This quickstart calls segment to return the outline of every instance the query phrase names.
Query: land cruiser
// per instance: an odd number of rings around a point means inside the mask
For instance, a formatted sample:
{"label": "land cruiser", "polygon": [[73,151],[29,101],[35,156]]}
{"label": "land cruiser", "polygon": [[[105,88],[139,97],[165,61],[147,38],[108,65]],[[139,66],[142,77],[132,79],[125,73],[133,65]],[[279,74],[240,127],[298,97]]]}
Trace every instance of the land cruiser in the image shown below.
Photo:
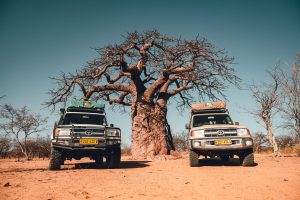
{"label": "land cruiser", "polygon": [[108,125],[104,108],[106,105],[88,101],[72,100],[67,103],[66,109],[61,109],[61,116],[59,121],[55,123],[53,134],[51,140],[51,149],[49,169],[52,170],[58,170],[65,160],[70,160],[74,159],[78,160],[84,157],[88,157],[96,161],[99,165],[103,163],[103,158],[105,158],[107,168],[115,168],[119,166],[121,157],[121,151],[120,147],[121,141],[121,132],[119,128],[114,128],[112,123],[109,127]]}
{"label": "land cruiser", "polygon": [[189,155],[189,162],[190,166],[198,166],[199,162],[198,161],[200,155],[207,157],[213,158],[217,156],[223,161],[226,162],[236,154],[239,158],[241,166],[250,166],[254,164],[253,141],[248,128],[239,124],[238,122],[233,122],[226,108],[226,102],[213,102],[211,103],[197,103],[192,105],[190,123],[185,126],[189,131],[188,137]]}

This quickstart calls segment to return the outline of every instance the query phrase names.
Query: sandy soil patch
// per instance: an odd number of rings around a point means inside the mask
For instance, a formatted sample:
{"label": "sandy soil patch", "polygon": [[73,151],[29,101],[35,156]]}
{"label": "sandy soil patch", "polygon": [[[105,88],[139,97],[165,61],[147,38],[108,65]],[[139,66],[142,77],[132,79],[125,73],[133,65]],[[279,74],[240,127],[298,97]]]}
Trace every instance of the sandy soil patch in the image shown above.
{"label": "sandy soil patch", "polygon": [[91,161],[87,159],[79,162],[67,162],[61,171],[51,171],[47,170],[48,164],[48,160],[38,160],[19,162],[13,159],[8,159],[0,160],[0,200],[37,200],[82,199],[188,199],[293,199],[300,199],[300,157],[289,157],[273,158],[270,156],[260,155],[256,155],[256,159],[257,165],[253,167],[244,167],[238,166],[238,159],[231,159],[227,164],[223,164],[219,159],[200,160],[200,166],[192,168],[188,166],[188,162],[187,158],[175,160],[157,161],[133,161],[126,158],[122,158],[122,164],[120,169],[100,169]]}

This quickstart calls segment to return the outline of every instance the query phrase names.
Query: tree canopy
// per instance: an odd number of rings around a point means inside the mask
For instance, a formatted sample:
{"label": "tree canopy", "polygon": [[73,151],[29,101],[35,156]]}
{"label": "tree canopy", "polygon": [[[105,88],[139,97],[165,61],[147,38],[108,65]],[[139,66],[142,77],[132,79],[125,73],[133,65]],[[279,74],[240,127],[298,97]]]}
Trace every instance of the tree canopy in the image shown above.
{"label": "tree canopy", "polygon": [[191,102],[203,99],[207,97],[213,99],[222,94],[228,83],[235,84],[239,83],[239,78],[235,74],[235,70],[228,66],[233,63],[233,58],[228,56],[224,49],[218,50],[209,42],[204,38],[197,37],[192,40],[187,40],[180,38],[174,38],[163,35],[157,31],[154,30],[142,33],[135,32],[129,33],[124,37],[124,41],[119,44],[105,46],[95,50],[99,53],[99,57],[90,62],[84,67],[74,73],[63,73],[58,77],[51,78],[57,82],[58,87],[50,91],[51,99],[46,105],[54,105],[60,102],[65,102],[72,94],[76,85],[81,89],[84,99],[102,100],[127,106],[133,105],[143,97],[143,100],[150,102],[155,103],[161,99],[168,100],[171,98],[175,99],[179,106],[189,106]]}

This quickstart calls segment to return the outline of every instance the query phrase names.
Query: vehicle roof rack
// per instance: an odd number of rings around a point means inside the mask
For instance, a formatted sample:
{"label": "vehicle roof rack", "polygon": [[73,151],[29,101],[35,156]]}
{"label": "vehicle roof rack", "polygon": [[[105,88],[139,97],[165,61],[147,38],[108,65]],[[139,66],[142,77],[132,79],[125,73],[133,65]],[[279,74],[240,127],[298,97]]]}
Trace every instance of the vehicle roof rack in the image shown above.
{"label": "vehicle roof rack", "polygon": [[81,112],[98,113],[104,113],[105,111],[105,105],[96,102],[83,100],[72,99],[72,100],[67,101],[65,110],[64,108],[60,109],[61,113],[63,114],[66,112],[64,111],[71,112]]}
{"label": "vehicle roof rack", "polygon": [[192,111],[193,114],[197,114],[210,113],[228,113],[228,110],[226,109],[203,109],[201,110],[196,110]]}
{"label": "vehicle roof rack", "polygon": [[67,112],[82,112],[97,113],[104,113],[104,109],[96,108],[97,109],[93,108],[89,108],[73,107],[68,107],[67,110]]}
{"label": "vehicle roof rack", "polygon": [[226,108],[226,102],[222,101],[218,102],[210,102],[198,103],[192,104],[191,109],[193,114],[194,113],[214,113],[218,112],[219,113],[223,113],[228,112]]}

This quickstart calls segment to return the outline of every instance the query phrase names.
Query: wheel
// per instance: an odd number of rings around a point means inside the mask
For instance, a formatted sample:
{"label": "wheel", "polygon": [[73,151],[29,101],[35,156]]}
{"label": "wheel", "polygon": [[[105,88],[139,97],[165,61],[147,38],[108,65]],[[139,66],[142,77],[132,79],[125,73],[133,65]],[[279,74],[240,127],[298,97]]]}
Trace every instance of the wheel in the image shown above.
{"label": "wheel", "polygon": [[50,160],[49,165],[49,170],[59,170],[61,165],[62,164],[64,163],[63,156],[62,152],[55,148],[51,148]]}
{"label": "wheel", "polygon": [[93,159],[95,159],[95,163],[100,166],[101,164],[102,166],[103,160],[103,156],[101,155],[98,156]]}
{"label": "wheel", "polygon": [[118,168],[120,164],[121,158],[121,148],[119,147],[112,149],[109,155],[106,156],[106,162],[107,168],[111,169],[116,168]]}
{"label": "wheel", "polygon": [[227,155],[223,155],[221,156],[220,157],[222,162],[228,162],[229,160],[229,156]]}
{"label": "wheel", "polygon": [[241,165],[244,166],[253,166],[254,164],[254,155],[253,150],[249,151],[248,151],[243,154],[239,156],[240,162]]}
{"label": "wheel", "polygon": [[195,152],[193,150],[189,150],[189,165],[192,167],[198,166],[199,162],[198,158],[199,160],[199,155]]}

